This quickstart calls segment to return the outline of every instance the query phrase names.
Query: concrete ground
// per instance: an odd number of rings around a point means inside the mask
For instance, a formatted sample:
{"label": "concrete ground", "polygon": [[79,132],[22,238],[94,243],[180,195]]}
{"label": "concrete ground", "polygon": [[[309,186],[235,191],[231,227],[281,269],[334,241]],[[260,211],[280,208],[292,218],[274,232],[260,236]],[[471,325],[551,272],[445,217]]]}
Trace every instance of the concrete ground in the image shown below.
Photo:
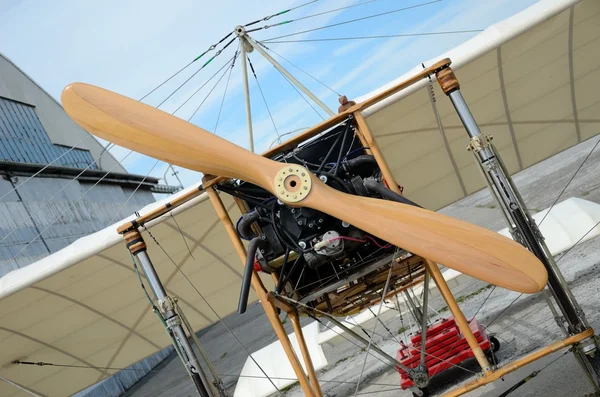
{"label": "concrete ground", "polygon": [[[473,279],[452,290],[467,317],[475,315],[480,322],[487,324],[500,341],[501,346],[497,356],[500,366],[561,338],[561,334],[541,294],[520,297],[509,309],[501,313],[519,294],[498,288],[492,289],[479,280]],[[353,396],[363,364],[365,368],[357,395],[409,397],[412,393],[399,389],[400,378],[397,372],[380,362],[376,357],[369,355],[365,364],[366,352],[347,341],[343,340],[334,345],[325,345],[324,349],[329,365],[318,373],[324,394],[331,397]],[[571,354],[564,355],[558,352],[525,367],[487,386],[472,392],[468,396],[497,396],[534,371],[547,367],[510,396],[581,397],[591,394],[592,390]],[[515,175],[514,180],[529,208],[534,212],[547,208],[552,204],[599,138],[594,138]],[[600,238],[596,238],[577,246],[559,261],[559,265],[593,327],[600,330]],[[215,324],[200,333],[200,338],[213,362],[232,395],[236,381],[247,356],[221,324]],[[139,397],[196,396],[179,361],[173,355],[124,395]],[[483,190],[445,208],[441,212],[497,231],[505,227],[503,220],[487,190]],[[275,336],[259,305],[252,305],[244,316],[232,315],[224,321],[249,351],[253,352],[274,341]],[[596,149],[559,200],[576,197],[600,203],[600,149]],[[407,340],[411,321],[409,316],[390,311],[383,320],[385,327],[378,322],[374,341],[380,348],[394,356],[399,346],[398,340]],[[465,363],[464,369],[455,368],[435,377],[430,387],[431,395],[438,395],[460,384],[473,379],[478,368],[476,362]],[[282,392],[285,396],[294,397],[303,395],[296,385]],[[436,297],[430,304],[437,311],[446,305]]]}

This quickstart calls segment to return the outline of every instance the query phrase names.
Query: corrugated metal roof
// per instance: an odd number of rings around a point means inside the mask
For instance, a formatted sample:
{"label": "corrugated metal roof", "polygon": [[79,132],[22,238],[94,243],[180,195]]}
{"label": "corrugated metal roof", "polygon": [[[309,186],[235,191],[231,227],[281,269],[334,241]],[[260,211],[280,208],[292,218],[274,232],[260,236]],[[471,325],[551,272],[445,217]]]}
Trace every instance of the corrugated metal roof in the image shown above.
{"label": "corrugated metal roof", "polygon": [[0,97],[0,160],[22,163],[46,165],[57,159],[53,164],[58,166],[80,168],[98,169],[90,152],[86,150],[53,144],[38,117],[33,106]]}

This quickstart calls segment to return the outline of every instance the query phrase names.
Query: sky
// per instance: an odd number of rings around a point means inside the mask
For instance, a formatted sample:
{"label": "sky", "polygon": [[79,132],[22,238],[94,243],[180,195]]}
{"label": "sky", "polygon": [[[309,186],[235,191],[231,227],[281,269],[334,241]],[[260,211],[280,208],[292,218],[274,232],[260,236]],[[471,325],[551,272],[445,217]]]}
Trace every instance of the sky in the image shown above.
{"label": "sky", "polygon": [[[253,2],[245,0],[113,0],[93,1],[71,0],[0,0],[0,51],[58,100],[64,86],[77,81],[96,85],[139,100],[238,26],[261,19],[251,28],[290,22],[249,33],[257,41],[264,41],[269,53],[331,109],[338,110],[338,93],[353,98],[369,93],[424,61],[432,58],[473,37],[477,32],[359,40],[305,41],[322,39],[475,30],[481,30],[534,4],[536,0],[290,0]],[[244,147],[248,145],[241,62],[238,56],[233,68],[227,66],[218,73],[219,69],[234,57],[239,44],[236,40],[200,70],[203,64],[217,53],[229,38],[143,100],[147,103],[184,119]],[[255,50],[248,55],[257,76],[249,75],[250,97],[256,153],[264,152],[282,133],[286,139],[328,117],[314,102],[311,107],[281,74]],[[166,178],[162,183],[178,184],[167,165],[136,153],[127,157],[123,164],[130,173]],[[175,167],[184,186],[198,183],[202,174]],[[120,161],[128,152],[125,148],[113,147],[110,151]],[[263,18],[291,8],[290,12],[267,19]]]}

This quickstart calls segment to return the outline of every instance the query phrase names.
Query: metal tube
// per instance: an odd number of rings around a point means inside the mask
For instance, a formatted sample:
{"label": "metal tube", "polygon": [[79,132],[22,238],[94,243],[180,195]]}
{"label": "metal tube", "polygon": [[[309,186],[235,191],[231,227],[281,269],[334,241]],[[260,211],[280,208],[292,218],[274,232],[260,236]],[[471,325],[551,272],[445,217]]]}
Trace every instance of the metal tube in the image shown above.
{"label": "metal tube", "polygon": [[[329,319],[333,323],[337,326],[342,329],[351,336],[366,347],[369,345],[369,341],[368,341],[336,319],[335,317],[329,315],[322,311],[321,314]],[[412,370],[401,363],[395,359],[390,356],[378,347],[376,345],[372,345],[370,348],[376,352],[392,366],[394,367],[396,366],[408,373]]]}
{"label": "metal tube", "polygon": [[308,96],[320,107],[331,116],[333,116],[336,114],[295,78],[263,49],[258,43],[248,36],[247,35],[244,37],[249,44],[264,57],[278,70],[286,77],[303,92]]}
{"label": "metal tube", "polygon": [[[454,90],[448,95],[454,106],[470,138],[473,138],[482,135],[480,130],[465,101],[460,91],[461,90]],[[485,148],[485,149],[479,152],[479,156],[481,157],[482,161],[486,161],[493,157],[489,149]]]}
{"label": "metal tube", "polygon": [[136,258],[137,257],[154,295],[156,300],[161,300],[167,297],[167,295],[161,282],[154,268],[146,251],[141,251],[135,254]]}
{"label": "metal tube", "polygon": [[247,60],[246,45],[248,42],[243,38],[245,37],[240,37],[241,57],[241,62],[243,74],[246,113],[249,138],[249,148],[251,152],[254,152],[254,146],[253,133],[250,100],[249,85],[248,81]]}
{"label": "metal tube", "polygon": [[[200,377],[201,383],[198,387],[198,391],[201,396],[213,397],[214,395],[206,377],[181,325],[181,321],[179,315],[172,309],[168,309],[164,315],[168,327],[173,331],[175,338],[185,353],[187,363],[183,363],[192,371],[192,379],[195,375]],[[142,250],[134,254],[138,259],[152,291],[157,301],[161,301],[169,299],[162,284],[146,251]]]}
{"label": "metal tube", "polygon": [[429,282],[430,276],[428,271],[425,271],[425,277],[423,287],[423,304],[422,302],[423,311],[421,327],[421,344],[420,359],[421,365],[425,366],[426,352],[426,334],[428,322],[427,310],[428,306],[428,302]]}

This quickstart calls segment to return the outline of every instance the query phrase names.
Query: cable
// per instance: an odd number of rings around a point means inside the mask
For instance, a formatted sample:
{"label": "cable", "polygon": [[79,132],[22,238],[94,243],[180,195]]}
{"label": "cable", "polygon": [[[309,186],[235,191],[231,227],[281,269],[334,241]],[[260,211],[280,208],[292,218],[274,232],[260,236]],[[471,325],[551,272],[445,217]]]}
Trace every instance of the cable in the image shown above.
{"label": "cable", "polygon": [[280,395],[283,395],[280,390],[266,373],[264,370],[237,337],[225,323],[221,317],[204,296],[197,288],[193,282],[189,278],[181,269],[173,259],[167,252],[150,231],[149,229],[142,225],[145,230],[173,265],[176,269],[187,281],[191,287],[195,290],[198,295],[204,302],[217,318],[218,320],[236,341],[254,363],[270,382]]}
{"label": "cable", "polygon": [[268,44],[277,43],[287,43],[310,42],[336,41],[349,40],[379,39],[384,38],[410,37],[419,36],[441,35],[452,34],[475,33],[484,31],[482,29],[473,29],[469,30],[461,30],[453,31],[433,32],[413,33],[399,34],[381,35],[369,36],[344,37],[334,38],[322,38],[310,39],[288,40],[279,40],[269,41]]}
{"label": "cable", "polygon": [[[225,70],[223,74],[222,74],[214,85],[205,97],[192,114],[188,119],[188,122],[192,121],[191,120],[195,115],[201,107],[210,96],[214,90],[220,82],[224,77],[227,72],[227,70]],[[231,62],[233,62],[238,55],[236,51],[236,53],[234,57]]]}
{"label": "cable", "polygon": [[141,186],[146,180],[155,167],[159,164],[160,160],[157,160],[144,177],[138,184],[134,190],[129,196],[125,202],[120,206],[111,219],[106,227],[110,226],[119,215],[120,212],[131,199]]}
{"label": "cable", "polygon": [[67,209],[60,214],[45,228],[40,232],[30,241],[15,255],[10,260],[14,260],[26,249],[51,226],[57,221],[68,211],[75,205],[85,197],[90,191],[109,175],[112,170],[129,156],[134,151],[130,150],[125,157],[118,162],[108,171],[92,186],[82,195],[74,202],[69,205]]}
{"label": "cable", "polygon": [[302,31],[297,32],[262,40],[264,42],[269,42],[272,40],[288,37],[324,29],[360,21],[377,17],[390,14],[399,12],[424,6],[436,3],[443,1],[444,0],[435,0],[407,7],[392,10],[359,18],[328,25],[320,27]]}
{"label": "cable", "polygon": [[269,107],[266,100],[264,93],[258,80],[255,70],[251,61],[249,57],[247,57],[247,60],[256,82],[257,86],[258,87],[260,92],[267,111],[271,120],[273,126],[277,135],[277,137],[280,141],[281,137],[279,131],[276,125],[273,117]]}
{"label": "cable", "polygon": [[161,102],[155,107],[158,108],[162,105],[169,99],[186,84],[196,75],[215,59],[217,57],[222,53],[222,51],[226,49],[236,38],[233,38],[221,49],[211,58],[206,62],[195,72],[189,77]]}
{"label": "cable", "polygon": [[[233,57],[231,59],[223,64],[209,79],[185,100],[178,108],[174,110],[171,114],[175,114],[178,111],[190,100],[203,88],[220,72],[232,62],[235,58]],[[237,58],[237,54],[233,55]]]}
{"label": "cable", "polygon": [[57,192],[50,198],[44,202],[44,204],[39,207],[34,211],[29,214],[28,218],[23,219],[20,223],[1,239],[0,238],[0,243],[4,242],[4,241],[23,226],[30,220],[33,221],[33,216],[37,214],[41,210],[45,208],[46,206],[52,202],[52,200],[62,193],[69,185],[75,181],[93,165],[96,163],[93,159],[85,168],[81,170],[81,172],[68,182]]}
{"label": "cable", "polygon": [[538,226],[539,228],[553,208],[557,203],[560,198],[564,193],[577,174],[581,169],[591,155],[599,144],[600,144],[600,140],[598,140],[587,155],[583,161],[569,180],[563,189],[557,197],[549,209],[540,222]]}
{"label": "cable", "polygon": [[[274,17],[276,17],[287,13],[294,10],[301,8],[310,4],[314,3],[320,0],[313,0],[308,2],[286,10],[270,15],[258,20],[248,23],[244,25],[246,27],[254,25],[261,22],[262,21],[267,21]],[[249,30],[249,32],[262,29],[263,28],[258,28],[260,29]]]}
{"label": "cable", "polygon": [[213,133],[213,134],[217,134],[217,131],[225,99],[227,94],[228,88],[233,70],[235,66],[235,62],[237,58],[239,50],[239,44],[238,46],[238,50],[237,48],[230,68],[228,77],[224,91],[216,121],[215,126]]}
{"label": "cable", "polygon": [[92,137],[92,135],[88,133],[87,137],[83,139],[78,143],[74,146],[69,149],[58,157],[46,165],[21,183],[17,185],[13,188],[0,197],[0,201],[7,196],[44,171],[53,164],[69,153],[75,149],[80,145]]}
{"label": "cable", "polygon": [[[347,6],[338,8],[309,15],[295,19],[283,21],[272,25],[265,25],[265,26],[249,30],[247,32],[252,32],[265,29],[269,29],[269,28],[283,25],[308,19],[319,16],[324,15],[338,11],[364,5],[370,3],[377,1],[378,0],[368,0],[361,3]],[[255,21],[256,24],[261,21]]]}
{"label": "cable", "polygon": [[278,53],[272,49],[259,42],[265,49],[271,52],[291,65],[320,84],[334,93],[339,96],[343,96],[342,95],[329,86],[324,83],[298,66],[293,63],[286,58],[282,56]]}
{"label": "cable", "polygon": [[281,75],[292,87],[305,102],[309,105],[322,120],[326,120],[325,119],[316,109],[302,94],[294,84],[280,71],[276,68],[274,69],[278,70]]}
{"label": "cable", "polygon": [[[213,50],[221,43],[233,34],[233,32],[231,32],[225,36],[219,41],[215,44],[211,45],[209,48],[185,66],[179,70],[149,92],[138,100],[141,101],[157,90],[192,64],[204,56],[204,55]],[[213,56],[207,63],[210,63],[214,58]]]}

